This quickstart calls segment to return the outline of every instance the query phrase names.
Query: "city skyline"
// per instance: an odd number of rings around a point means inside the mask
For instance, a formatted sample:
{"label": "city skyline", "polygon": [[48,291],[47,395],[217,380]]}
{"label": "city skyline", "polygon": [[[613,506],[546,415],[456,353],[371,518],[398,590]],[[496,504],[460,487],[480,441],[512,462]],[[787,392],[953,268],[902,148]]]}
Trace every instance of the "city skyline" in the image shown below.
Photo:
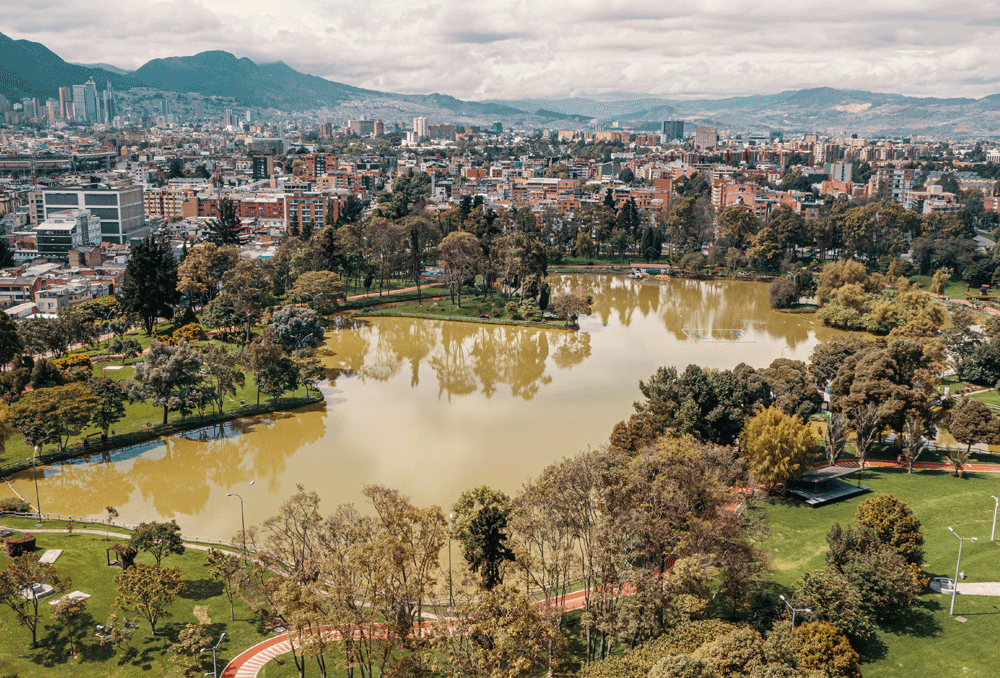
{"label": "city skyline", "polygon": [[1000,35],[1000,4],[929,2],[872,6],[854,2],[827,9],[795,2],[779,10],[709,2],[669,8],[620,3],[511,3],[399,2],[343,3],[330,7],[306,0],[283,3],[280,16],[228,0],[168,0],[137,5],[62,3],[0,8],[0,25],[8,36],[42,43],[69,61],[87,64],[101,62],[132,70],[153,59],[219,49],[262,63],[284,61],[295,69],[351,85],[388,92],[415,93],[441,92],[469,100],[534,98],[652,96],[667,98],[726,97],[824,86],[925,96],[977,98],[1000,92],[1000,57],[994,48]]}

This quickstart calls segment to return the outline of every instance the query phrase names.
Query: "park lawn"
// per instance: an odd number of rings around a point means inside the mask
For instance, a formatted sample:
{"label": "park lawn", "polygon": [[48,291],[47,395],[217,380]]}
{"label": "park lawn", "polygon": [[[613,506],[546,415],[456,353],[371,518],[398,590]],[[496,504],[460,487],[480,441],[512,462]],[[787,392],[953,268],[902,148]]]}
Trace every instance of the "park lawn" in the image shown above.
{"label": "park lawn", "polygon": [[[943,296],[964,300],[970,297],[967,283],[963,281],[950,279],[946,284]],[[922,289],[929,291],[931,283],[932,276],[917,275],[910,278],[912,282]],[[972,292],[978,293],[978,289]]]}
{"label": "park lawn", "polygon": [[[951,525],[961,537],[979,537],[976,543],[965,543],[961,565],[971,582],[1000,581],[1000,543],[989,542],[993,513],[992,495],[1000,495],[1000,475],[970,472],[965,479],[957,479],[942,471],[916,471],[910,476],[902,469],[870,469],[847,478],[870,486],[873,493],[889,493],[907,503],[921,521],[925,542],[924,575],[953,577],[959,542],[946,528]],[[961,624],[948,616],[950,599],[927,589],[913,615],[897,628],[879,632],[882,648],[866,658],[862,670],[866,677],[950,676],[955,675],[996,676],[994,653],[991,644],[982,640],[992,635],[1000,621],[1000,598],[959,596],[956,601],[956,614],[969,620]],[[853,524],[856,508],[869,494],[819,508],[809,508],[799,502],[775,499],[766,504],[772,535],[762,543],[771,555],[775,593],[790,593],[795,583],[805,571],[825,568],[825,535],[833,523]]]}
{"label": "park lawn", "polygon": [[976,393],[969,396],[970,399],[978,400],[987,404],[992,405],[1000,406],[1000,393],[993,389],[979,393]]}
{"label": "park lawn", "polygon": [[[236,621],[230,621],[229,603],[220,583],[213,582],[205,567],[206,551],[188,549],[182,556],[171,555],[163,560],[164,567],[181,567],[185,588],[168,608],[173,616],[159,621],[156,638],[151,636],[148,622],[142,618],[130,644],[139,651],[136,659],[119,666],[123,651],[100,645],[92,632],[86,636],[80,656],[71,658],[65,643],[65,636],[51,625],[49,598],[41,602],[43,621],[39,626],[39,648],[30,649],[30,631],[18,624],[9,608],[0,609],[0,646],[3,658],[2,667],[17,671],[20,676],[51,675],[59,674],[84,677],[123,676],[181,676],[184,672],[172,661],[173,656],[165,650],[187,623],[196,622],[193,612],[194,606],[204,606],[211,621],[209,626],[214,645],[222,632],[226,633],[218,653],[219,672],[231,658],[265,637],[259,632],[251,611],[239,598],[235,598]],[[117,591],[113,580],[119,569],[107,566],[105,549],[112,544],[98,535],[38,533],[37,537],[38,555],[48,548],[64,550],[54,565],[73,580],[68,591],[79,590],[93,595],[86,603],[90,629],[107,622]],[[142,552],[136,562],[153,564],[153,558]],[[211,657],[209,653],[203,671],[211,671]],[[9,559],[0,554],[0,564],[5,566]]]}

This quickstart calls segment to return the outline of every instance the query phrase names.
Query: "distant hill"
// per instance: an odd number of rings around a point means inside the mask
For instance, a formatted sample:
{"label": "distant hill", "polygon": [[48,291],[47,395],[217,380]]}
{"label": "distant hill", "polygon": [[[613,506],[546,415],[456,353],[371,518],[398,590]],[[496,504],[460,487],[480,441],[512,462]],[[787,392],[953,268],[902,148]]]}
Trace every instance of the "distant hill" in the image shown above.
{"label": "distant hill", "polygon": [[14,40],[0,32],[0,92],[11,101],[19,101],[23,98],[38,97],[42,102],[49,97],[58,98],[58,87],[84,83],[92,77],[102,91],[109,81],[115,89],[120,90],[138,86],[137,82],[126,75],[101,68],[92,68],[68,63],[39,43],[23,40]]}
{"label": "distant hill", "polygon": [[963,98],[922,98],[893,94],[823,88],[792,90],[775,94],[717,99],[680,100],[643,98],[606,101],[578,98],[552,100],[536,99],[493,101],[499,104],[530,110],[544,110],[564,114],[637,124],[669,120],[681,120],[693,124],[712,124],[739,130],[757,128],[791,131],[856,132],[869,135],[892,134],[960,135],[970,133],[986,136],[1000,136],[1000,94],[977,99]]}
{"label": "distant hill", "polygon": [[111,72],[123,75],[127,75],[131,73],[131,71],[114,66],[106,63],[84,64],[74,64],[85,68],[94,69],[102,69]]}

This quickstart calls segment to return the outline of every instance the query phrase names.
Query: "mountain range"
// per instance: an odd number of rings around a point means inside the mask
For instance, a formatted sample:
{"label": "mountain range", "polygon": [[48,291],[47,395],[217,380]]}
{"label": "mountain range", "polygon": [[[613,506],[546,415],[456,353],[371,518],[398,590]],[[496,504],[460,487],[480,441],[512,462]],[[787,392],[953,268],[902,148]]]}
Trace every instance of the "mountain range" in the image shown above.
{"label": "mountain range", "polygon": [[485,123],[500,120],[512,125],[536,127],[584,126],[595,119],[640,129],[658,129],[662,120],[682,120],[692,125],[708,124],[735,130],[769,129],[786,131],[855,132],[864,135],[913,135],[952,137],[1000,137],[1000,94],[979,98],[919,98],[896,94],[819,88],[741,97],[684,100],[644,97],[605,101],[582,98],[463,101],[444,94],[396,94],[363,89],[300,72],[281,62],[262,64],[222,51],[207,51],[192,56],[155,59],[130,73],[105,64],[69,64],[40,43],[12,39],[0,32],[0,93],[15,102],[24,97],[58,97],[58,88],[94,79],[102,90],[108,82],[117,90],[139,88],[231,98],[240,106],[298,112],[318,111],[328,118],[352,118],[364,113],[390,121],[424,114],[434,122]]}

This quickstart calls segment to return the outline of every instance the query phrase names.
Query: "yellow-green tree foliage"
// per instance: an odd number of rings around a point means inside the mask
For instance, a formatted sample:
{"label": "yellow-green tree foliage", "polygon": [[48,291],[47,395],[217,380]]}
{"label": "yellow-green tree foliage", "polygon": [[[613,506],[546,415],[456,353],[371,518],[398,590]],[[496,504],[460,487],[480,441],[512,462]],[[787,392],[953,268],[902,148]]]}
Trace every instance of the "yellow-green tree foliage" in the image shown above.
{"label": "yellow-green tree foliage", "polygon": [[933,275],[930,287],[930,292],[934,294],[939,294],[943,295],[947,282],[950,278],[950,275],[941,270],[937,270]]}
{"label": "yellow-green tree foliage", "polygon": [[739,628],[703,645],[693,654],[694,658],[703,660],[711,666],[720,678],[744,678],[747,674],[765,663],[763,653],[764,642],[761,636],[756,630],[749,628]]}
{"label": "yellow-green tree foliage", "polygon": [[864,265],[852,259],[845,259],[839,261],[826,264],[818,277],[817,286],[817,295],[822,298],[828,298],[837,290],[845,285],[854,284],[859,284],[868,291],[878,291],[870,289],[870,280]]}
{"label": "yellow-green tree foliage", "polygon": [[779,485],[803,472],[816,459],[817,453],[816,439],[810,428],[797,417],[786,414],[774,406],[761,411],[749,421],[742,434],[740,450],[749,471],[762,484],[769,487]]}
{"label": "yellow-green tree foliage", "polygon": [[836,629],[829,622],[805,622],[795,629],[792,642],[798,661],[798,668],[800,672],[806,673],[814,671],[828,678],[861,678],[861,673],[858,666],[859,657],[845,636],[837,634]]}
{"label": "yellow-green tree foliage", "polygon": [[190,323],[178,329],[173,333],[172,338],[176,344],[183,340],[191,343],[204,340],[208,338],[201,324],[197,323]]}
{"label": "yellow-green tree foliage", "polygon": [[879,540],[892,548],[910,563],[918,565],[922,562],[924,538],[920,529],[921,524],[907,504],[888,494],[880,494],[866,500],[859,505],[855,517],[858,522],[873,529]]}
{"label": "yellow-green tree foliage", "polygon": [[54,366],[61,371],[65,372],[72,368],[84,368],[88,370],[92,369],[92,362],[90,358],[87,354],[79,353],[73,353],[52,360]]}
{"label": "yellow-green tree foliage", "polygon": [[725,635],[739,628],[739,626],[716,619],[708,619],[678,624],[665,634],[656,639],[627,650],[623,656],[611,658],[585,666],[579,673],[579,678],[645,678],[656,663],[665,657],[677,655],[690,655],[702,645],[711,640]]}

